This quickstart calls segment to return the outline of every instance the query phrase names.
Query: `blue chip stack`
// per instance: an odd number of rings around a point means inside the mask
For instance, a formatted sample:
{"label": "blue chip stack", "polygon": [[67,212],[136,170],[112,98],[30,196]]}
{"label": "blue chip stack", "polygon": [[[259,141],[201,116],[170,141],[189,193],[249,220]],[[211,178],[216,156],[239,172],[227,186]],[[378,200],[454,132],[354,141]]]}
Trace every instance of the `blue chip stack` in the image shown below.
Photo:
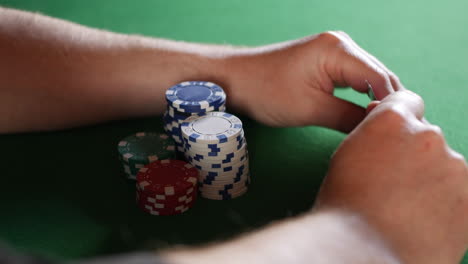
{"label": "blue chip stack", "polygon": [[250,181],[248,151],[241,120],[235,116],[224,112],[210,112],[197,116],[192,116],[187,118],[180,126],[186,159],[195,167],[199,170],[199,189],[201,196],[209,199],[220,200],[226,200],[235,198],[240,196],[247,192]]}
{"label": "blue chip stack", "polygon": [[194,116],[199,116],[211,111],[225,111],[226,95],[223,89],[219,86],[211,82],[195,81],[186,81],[188,82],[183,82],[169,88],[166,92],[167,109],[163,116],[164,128],[167,133],[172,136],[172,137],[176,143],[176,147],[180,154],[184,152],[183,140],[181,136],[180,125],[186,118]]}

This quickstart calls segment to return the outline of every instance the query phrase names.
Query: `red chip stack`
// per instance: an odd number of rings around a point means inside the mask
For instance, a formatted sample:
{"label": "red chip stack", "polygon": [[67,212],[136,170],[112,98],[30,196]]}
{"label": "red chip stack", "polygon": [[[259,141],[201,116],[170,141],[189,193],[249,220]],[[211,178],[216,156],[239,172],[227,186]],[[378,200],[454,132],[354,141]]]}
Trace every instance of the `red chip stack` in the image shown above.
{"label": "red chip stack", "polygon": [[136,178],[137,181],[136,186],[136,198],[138,206],[144,211],[154,215],[171,215],[183,213],[193,206],[197,197],[197,192],[198,170],[190,164],[180,160],[159,160],[149,164],[140,170]]}

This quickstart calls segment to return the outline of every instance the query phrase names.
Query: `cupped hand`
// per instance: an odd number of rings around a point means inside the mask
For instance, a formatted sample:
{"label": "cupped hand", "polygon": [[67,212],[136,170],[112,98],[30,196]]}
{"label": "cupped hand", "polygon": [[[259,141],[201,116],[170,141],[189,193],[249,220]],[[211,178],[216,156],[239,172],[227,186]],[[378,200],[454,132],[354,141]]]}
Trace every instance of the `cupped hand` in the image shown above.
{"label": "cupped hand", "polygon": [[365,109],[351,102],[337,98],[333,94],[335,87],[351,87],[358,92],[364,93],[368,91],[368,83],[372,86],[377,98],[381,99],[393,92],[403,89],[399,79],[378,60],[358,46],[348,35],[342,32],[327,32],[321,34],[281,43],[254,48],[245,48],[236,51],[234,55],[229,56],[226,64],[227,80],[231,105],[239,110],[244,110],[254,118],[263,123],[273,126],[297,126],[314,125],[323,126],[345,132],[351,131],[365,116]]}
{"label": "cupped hand", "polygon": [[464,158],[448,146],[439,127],[430,124],[423,119],[424,106],[420,97],[410,91],[400,91],[392,94],[381,101],[373,101],[368,108],[369,114],[357,128],[345,139],[332,158],[330,169],[319,194],[315,208],[337,208],[351,211],[359,214],[381,233],[398,255],[403,259],[403,263],[459,263],[468,245],[468,170]]}

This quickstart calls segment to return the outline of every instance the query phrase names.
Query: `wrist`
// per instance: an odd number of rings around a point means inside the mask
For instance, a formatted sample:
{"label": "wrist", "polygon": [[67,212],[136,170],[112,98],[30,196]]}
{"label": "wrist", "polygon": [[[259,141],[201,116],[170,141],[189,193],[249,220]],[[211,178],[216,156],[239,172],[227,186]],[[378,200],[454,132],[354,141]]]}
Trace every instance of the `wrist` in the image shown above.
{"label": "wrist", "polygon": [[334,209],[321,209],[310,215],[310,225],[318,230],[314,235],[321,238],[319,251],[325,251],[330,250],[335,252],[327,263],[338,263],[343,260],[352,260],[346,263],[381,263],[390,264],[403,263],[399,257],[382,236],[363,218],[359,215],[346,210]]}
{"label": "wrist", "polygon": [[[398,218],[398,214],[390,209],[385,210],[390,214],[379,212],[368,214],[357,211],[346,209],[335,209],[324,206],[319,206],[315,212],[325,217],[321,218],[325,220],[327,216],[336,219],[347,219],[341,223],[353,230],[352,234],[365,239],[368,238],[374,243],[391,254],[402,263],[422,263],[426,264],[451,263],[458,263],[463,257],[464,250],[459,247],[456,243],[452,245],[449,239],[444,241],[445,245],[441,245],[433,240],[434,235],[426,232],[424,233],[419,232],[410,221],[401,222]],[[419,222],[416,224],[420,226],[425,224],[424,222]],[[415,222],[421,218],[413,216]],[[356,241],[351,244],[360,244]]]}
{"label": "wrist", "polygon": [[[238,49],[230,46],[222,46],[169,41],[165,40],[159,40],[156,42],[161,42],[158,46],[154,48],[154,55],[153,64],[164,64],[167,72],[165,80],[168,82],[163,85],[167,88],[180,82],[192,80],[207,81],[213,82],[221,86],[225,91],[227,95],[227,101],[228,107],[241,112],[245,110],[241,103],[244,92],[241,86],[236,85],[235,80],[242,77],[238,69],[242,67],[238,61],[231,58],[236,54]],[[167,45],[168,50],[165,51],[166,62],[161,62],[162,57],[160,53],[161,47]],[[161,81],[160,76],[154,76],[155,81]]]}
{"label": "wrist", "polygon": [[220,47],[211,49],[204,45],[160,39],[149,38],[138,36],[118,35],[119,38],[125,38],[121,42],[126,44],[125,48],[113,48],[108,51],[109,55],[106,59],[106,65],[97,65],[100,71],[112,72],[112,81],[122,87],[128,87],[132,89],[130,95],[127,88],[122,88],[122,100],[131,103],[129,112],[139,114],[146,114],[163,113],[165,105],[165,91],[171,86],[184,81],[210,81],[218,84],[225,88],[226,79],[229,75],[226,70],[226,59],[219,55],[224,48]]}
{"label": "wrist", "polygon": [[177,263],[212,263],[216,262],[233,263],[319,263],[330,264],[335,263],[364,264],[371,263],[394,264],[402,263],[394,254],[376,232],[362,218],[351,213],[338,210],[325,210],[275,224],[260,231],[223,244],[196,250],[190,249],[185,249],[165,252],[162,256],[170,262]]}
{"label": "wrist", "polygon": [[228,107],[236,112],[244,114],[254,118],[258,111],[260,107],[257,100],[262,96],[272,96],[265,94],[263,89],[267,83],[268,79],[275,77],[270,75],[271,71],[268,69],[268,65],[274,65],[266,61],[268,56],[263,56],[257,52],[254,48],[246,48],[240,47],[230,49],[225,55],[219,58],[219,63],[218,72],[220,79],[220,83],[226,91],[228,98]]}
{"label": "wrist", "polygon": [[[136,52],[131,52],[131,56],[139,62],[146,61],[145,65],[140,65],[137,74],[132,75],[142,82],[142,86],[146,87],[151,86],[151,90],[157,95],[161,89],[166,89],[172,85],[183,81],[194,80],[210,81],[218,84],[226,91],[228,99],[227,102],[229,108],[237,112],[249,114],[251,111],[249,106],[254,104],[248,102],[253,100],[253,96],[248,96],[249,87],[255,87],[252,78],[252,74],[259,74],[263,67],[259,63],[255,52],[250,52],[248,48],[235,47],[226,45],[217,45],[190,43],[170,40],[148,38],[137,36],[130,36],[132,45],[141,52],[139,56],[135,56]],[[154,72],[161,73],[155,76]]]}

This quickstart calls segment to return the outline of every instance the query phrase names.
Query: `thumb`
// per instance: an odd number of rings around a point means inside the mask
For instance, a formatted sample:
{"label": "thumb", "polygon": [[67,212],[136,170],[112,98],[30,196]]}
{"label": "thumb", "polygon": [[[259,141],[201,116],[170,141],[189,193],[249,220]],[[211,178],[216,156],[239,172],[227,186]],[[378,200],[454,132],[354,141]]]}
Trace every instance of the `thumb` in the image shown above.
{"label": "thumb", "polygon": [[380,104],[380,101],[379,101],[373,100],[375,101],[371,101],[368,105],[366,109],[366,114],[369,114],[374,108]]}
{"label": "thumb", "polygon": [[314,112],[318,110],[318,114],[314,117],[315,125],[323,126],[329,128],[341,131],[347,133],[354,129],[364,118],[366,115],[366,110],[362,107],[348,101],[332,96],[323,96],[319,102],[313,107],[315,108]]}

